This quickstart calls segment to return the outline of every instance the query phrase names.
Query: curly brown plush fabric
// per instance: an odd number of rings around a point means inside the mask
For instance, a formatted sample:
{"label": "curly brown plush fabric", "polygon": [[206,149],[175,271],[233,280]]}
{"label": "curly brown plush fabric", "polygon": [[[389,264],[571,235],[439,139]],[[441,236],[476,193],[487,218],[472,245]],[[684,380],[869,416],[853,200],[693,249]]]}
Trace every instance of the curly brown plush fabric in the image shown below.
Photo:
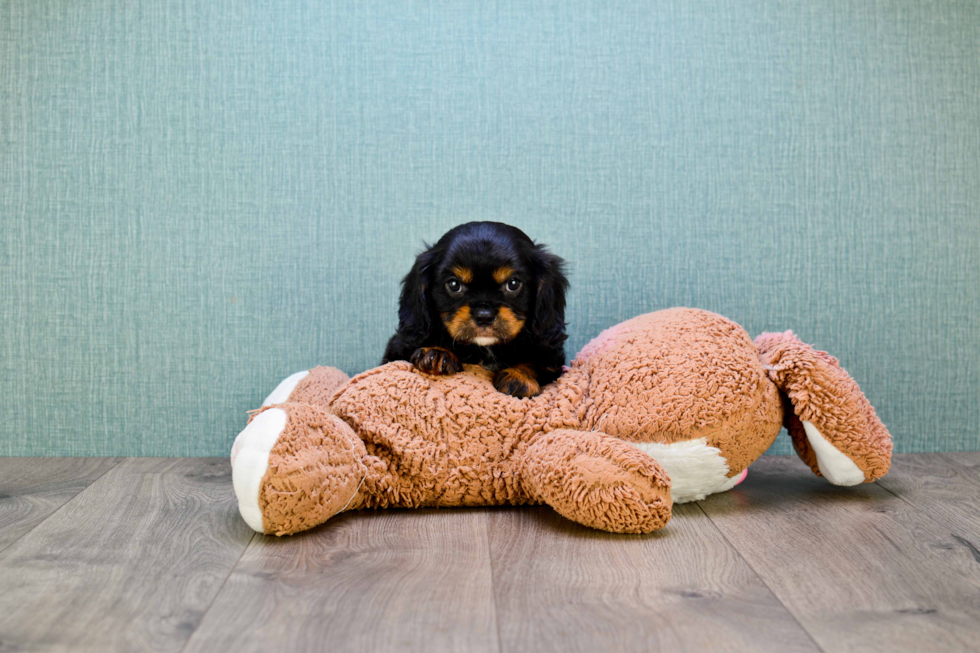
{"label": "curly brown plush fabric", "polygon": [[565,517],[598,529],[627,533],[647,533],[665,526],[671,515],[671,505],[668,491],[670,484],[664,472],[654,460],[628,444],[595,432],[561,429],[537,437],[527,450],[520,475],[531,496],[538,497]]}
{"label": "curly brown plush fabric", "polygon": [[892,447],[890,435],[878,418],[873,408],[852,378],[841,368],[837,359],[802,342],[790,330],[783,333],[762,333],[756,339],[760,359],[766,367],[770,378],[786,395],[793,408],[787,415],[786,425],[795,449],[802,460],[818,475],[822,476],[814,453],[807,440],[801,420],[811,421],[837,449],[848,452],[850,458],[864,473],[866,483],[884,475],[889,470]]}
{"label": "curly brown plush fabric", "polygon": [[365,453],[364,444],[344,422],[323,409],[309,404],[289,403],[276,406],[288,414],[287,426],[270,454],[266,482],[261,485],[259,503],[268,531],[281,535],[309,529],[348,507],[359,487],[364,474],[363,460]]}
{"label": "curly brown plush fabric", "polygon": [[630,441],[674,443],[705,437],[708,445],[724,451],[730,467],[729,477],[737,475],[769,447],[782,426],[783,412],[777,388],[768,379],[753,341],[740,326],[721,316],[704,311],[676,308],[636,317],[604,331],[582,349],[571,365],[588,373],[590,380],[585,428],[602,431]]}
{"label": "curly brown plush fabric", "polygon": [[350,377],[342,371],[332,367],[318,367],[310,370],[307,376],[300,380],[289,396],[290,401],[296,403],[305,403],[328,408],[337,389],[349,381]]}
{"label": "curly brown plush fabric", "polygon": [[[288,402],[263,409],[282,409],[286,421],[268,455],[268,467],[254,472],[255,448],[245,442],[253,467],[232,465],[234,474],[255,474],[253,484],[236,481],[236,489],[260,486],[258,504],[264,533],[288,534],[316,526],[343,509],[545,503],[571,520],[613,532],[646,533],[662,527],[671,517],[672,479],[686,496],[696,498],[732,487],[740,473],[772,443],[785,420],[801,458],[820,473],[799,421],[807,420],[870,481],[888,471],[891,438],[854,382],[827,353],[818,352],[789,334],[763,334],[754,343],[741,327],[723,317],[695,309],[672,309],[636,317],[603,332],[582,350],[560,378],[531,399],[518,399],[495,391],[489,371],[471,366],[452,376],[425,375],[405,362],[393,362],[348,379],[338,370],[323,367],[312,370],[293,389]],[[240,493],[240,503],[254,500]]]}
{"label": "curly brown plush fabric", "polygon": [[570,374],[559,384],[548,385],[540,395],[528,401],[502,394],[493,387],[491,374],[481,367],[467,366],[466,373],[447,377],[422,374],[405,362],[394,362],[356,376],[333,400],[332,410],[361,435],[368,452],[368,473],[363,499],[356,505],[366,507],[404,507],[515,504],[531,501],[517,472],[522,455],[537,434],[561,428],[579,428],[582,422],[576,405],[586,390],[586,378],[579,373]]}

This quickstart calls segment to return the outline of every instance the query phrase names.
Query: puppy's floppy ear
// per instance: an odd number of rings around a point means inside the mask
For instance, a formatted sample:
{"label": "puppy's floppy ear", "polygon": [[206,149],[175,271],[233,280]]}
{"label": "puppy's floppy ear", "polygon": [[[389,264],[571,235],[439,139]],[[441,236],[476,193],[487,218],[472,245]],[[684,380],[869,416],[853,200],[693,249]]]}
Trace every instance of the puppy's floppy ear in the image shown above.
{"label": "puppy's floppy ear", "polygon": [[536,245],[532,253],[536,271],[536,293],[531,331],[543,343],[557,348],[566,340],[565,327],[565,294],[569,283],[564,274],[564,261],[559,257],[546,251],[543,247]]}
{"label": "puppy's floppy ear", "polygon": [[427,249],[418,256],[410,272],[404,277],[399,306],[399,324],[398,331],[403,337],[420,342],[430,333],[431,323],[428,304],[428,294],[431,281],[431,272],[437,258],[437,253],[435,248],[426,245]]}

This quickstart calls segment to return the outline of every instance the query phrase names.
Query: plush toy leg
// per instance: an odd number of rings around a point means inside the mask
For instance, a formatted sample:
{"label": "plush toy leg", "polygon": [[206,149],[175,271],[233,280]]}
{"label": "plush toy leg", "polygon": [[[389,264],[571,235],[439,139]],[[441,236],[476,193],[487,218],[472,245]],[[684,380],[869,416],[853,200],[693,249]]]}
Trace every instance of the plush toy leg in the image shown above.
{"label": "plush toy leg", "polygon": [[248,425],[237,437],[232,450],[233,483],[243,519],[257,532],[281,535],[294,533],[314,527],[350,506],[366,474],[363,460],[367,453],[363,443],[346,423],[320,407],[304,404],[286,403],[264,408],[252,416]]}
{"label": "plush toy leg", "polygon": [[601,432],[560,429],[537,437],[527,448],[521,461],[521,480],[531,497],[548,504],[564,517],[594,528],[621,533],[648,533],[663,527],[671,516],[670,482],[665,472],[655,460],[624,441]]}
{"label": "plush toy leg", "polygon": [[262,407],[289,402],[304,403],[328,408],[335,392],[349,380],[349,376],[340,370],[332,367],[321,366],[309,370],[298,372],[286,378],[276,388],[263,402]]}
{"label": "plush toy leg", "polygon": [[760,359],[774,382],[788,400],[784,421],[798,455],[818,475],[837,485],[853,485],[874,480],[886,474],[890,466],[892,446],[891,437],[853,378],[842,369],[835,358],[804,343],[789,331],[782,333],[763,333],[756,340]]}

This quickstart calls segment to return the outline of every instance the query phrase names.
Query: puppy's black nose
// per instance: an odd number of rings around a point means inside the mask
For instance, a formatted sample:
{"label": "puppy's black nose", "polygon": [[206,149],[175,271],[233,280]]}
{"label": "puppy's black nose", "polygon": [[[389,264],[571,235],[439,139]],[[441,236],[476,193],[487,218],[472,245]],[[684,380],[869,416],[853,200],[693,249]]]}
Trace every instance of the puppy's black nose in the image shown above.
{"label": "puppy's black nose", "polygon": [[496,311],[487,305],[473,306],[472,314],[473,320],[478,326],[485,327],[492,324],[496,316]]}

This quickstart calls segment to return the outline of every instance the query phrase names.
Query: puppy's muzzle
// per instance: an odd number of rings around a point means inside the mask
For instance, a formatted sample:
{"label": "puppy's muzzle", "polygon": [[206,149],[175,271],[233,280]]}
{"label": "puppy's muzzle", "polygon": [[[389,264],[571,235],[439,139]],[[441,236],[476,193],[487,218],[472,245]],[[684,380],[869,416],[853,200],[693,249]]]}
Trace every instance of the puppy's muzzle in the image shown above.
{"label": "puppy's muzzle", "polygon": [[515,314],[513,310],[506,306],[494,307],[489,304],[482,303],[472,306],[465,306],[457,310],[454,314],[446,313],[442,314],[443,321],[452,338],[461,342],[469,342],[482,346],[490,346],[509,341],[515,337],[524,325],[524,318]]}

